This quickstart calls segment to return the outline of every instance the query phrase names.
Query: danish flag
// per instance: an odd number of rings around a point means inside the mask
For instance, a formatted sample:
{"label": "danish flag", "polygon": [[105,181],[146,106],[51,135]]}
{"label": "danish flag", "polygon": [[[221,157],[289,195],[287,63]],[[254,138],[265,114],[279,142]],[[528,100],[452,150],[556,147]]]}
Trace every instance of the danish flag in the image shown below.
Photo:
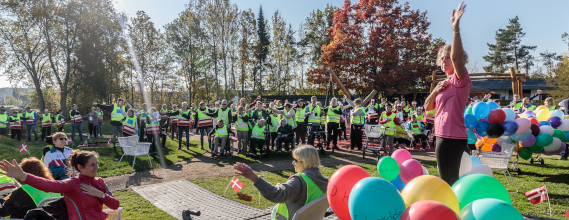
{"label": "danish flag", "polygon": [[91,135],[89,134],[87,138],[89,141],[91,139]]}
{"label": "danish flag", "polygon": [[88,144],[86,140],[83,145],[84,147],[88,147]]}
{"label": "danish flag", "polygon": [[69,137],[67,140],[67,144],[71,144],[72,142],[72,141]]}
{"label": "danish flag", "polygon": [[239,180],[236,176],[234,176],[229,185],[237,192],[238,192],[244,187],[244,183]]}
{"label": "danish flag", "polygon": [[19,148],[20,153],[23,154],[28,151],[26,143],[24,142]]}
{"label": "danish flag", "polygon": [[531,190],[525,193],[525,195],[532,204],[534,205],[546,200],[548,200],[548,194],[546,188],[545,190],[545,186],[539,188]]}
{"label": "danish flag", "polygon": [[112,144],[112,142],[110,138],[107,143],[108,144]]}

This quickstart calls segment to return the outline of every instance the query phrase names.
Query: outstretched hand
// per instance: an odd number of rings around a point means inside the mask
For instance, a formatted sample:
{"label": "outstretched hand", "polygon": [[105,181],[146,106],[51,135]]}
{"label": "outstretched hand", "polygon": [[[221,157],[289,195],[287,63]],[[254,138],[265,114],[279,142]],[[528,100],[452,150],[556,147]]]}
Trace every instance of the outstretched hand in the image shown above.
{"label": "outstretched hand", "polygon": [[15,178],[23,182],[27,179],[27,174],[24,172],[15,159],[14,158],[12,163],[6,160],[1,161],[0,164],[0,169],[4,171],[5,172],[0,172],[0,173],[9,177]]}
{"label": "outstretched hand", "polygon": [[259,178],[257,174],[254,173],[252,169],[248,165],[243,163],[238,162],[232,167],[236,170],[238,170],[235,173],[249,179],[253,182],[256,182],[258,178]]}
{"label": "outstretched hand", "polygon": [[457,9],[452,11],[451,22],[453,29],[453,30],[457,32],[460,31],[459,25],[459,21],[461,17],[464,12],[466,5],[463,6],[464,2],[461,2]]}

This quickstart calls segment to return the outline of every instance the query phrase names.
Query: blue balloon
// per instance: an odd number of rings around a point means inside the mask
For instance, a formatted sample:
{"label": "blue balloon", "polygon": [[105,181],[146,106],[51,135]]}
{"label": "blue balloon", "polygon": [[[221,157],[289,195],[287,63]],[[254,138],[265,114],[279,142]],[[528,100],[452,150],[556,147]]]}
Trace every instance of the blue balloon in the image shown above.
{"label": "blue balloon", "polygon": [[462,220],[489,220],[497,219],[520,220],[524,220],[523,215],[514,207],[506,202],[497,199],[489,198],[485,198],[476,200],[468,204],[461,209],[458,215]]}
{"label": "blue balloon", "polygon": [[515,134],[518,129],[518,124],[512,121],[505,121],[502,125],[504,128],[504,136],[509,136]]}
{"label": "blue balloon", "polygon": [[401,179],[399,175],[392,181],[390,181],[398,190],[402,190],[405,186],[406,185]]}
{"label": "blue balloon", "polygon": [[504,121],[514,121],[515,119],[515,114],[513,110],[508,108],[506,108],[502,110],[506,113],[506,120]]}
{"label": "blue balloon", "polygon": [[492,101],[488,101],[490,102],[487,102],[487,104],[489,108],[490,112],[491,111],[495,109],[498,109],[499,107],[497,103]]}
{"label": "blue balloon", "polygon": [[482,164],[481,160],[477,157],[472,155],[470,156],[472,161],[472,166],[470,167],[473,167],[477,165]]}
{"label": "blue balloon", "polygon": [[488,104],[484,102],[479,102],[475,104],[473,108],[473,112],[476,117],[481,119],[487,117],[490,111]]}
{"label": "blue balloon", "polygon": [[399,219],[406,208],[405,204],[401,195],[395,186],[394,186],[387,180],[377,177],[366,177],[355,184],[350,193],[348,204],[350,215],[352,219]]}
{"label": "blue balloon", "polygon": [[468,171],[467,173],[461,176],[459,176],[459,180],[460,179],[470,174],[469,173]]}
{"label": "blue balloon", "polygon": [[539,121],[539,125],[540,127],[545,125],[550,126],[552,125],[547,121]]}
{"label": "blue balloon", "polygon": [[472,114],[465,114],[464,117],[464,119],[466,126],[467,129],[472,129],[476,127],[477,121],[477,117]]}
{"label": "blue balloon", "polygon": [[511,136],[512,141],[522,141],[527,139],[531,135],[532,135],[531,129],[529,129],[525,132],[521,133],[516,133],[512,135]]}
{"label": "blue balloon", "polygon": [[569,142],[569,131],[565,131],[564,133],[565,135],[562,141],[563,142]]}
{"label": "blue balloon", "polygon": [[476,136],[473,131],[469,130],[468,131],[468,144],[475,144],[477,140]]}
{"label": "blue balloon", "polygon": [[476,131],[478,135],[483,136],[481,137],[487,136],[487,129],[490,124],[488,121],[481,121],[477,123],[476,127]]}

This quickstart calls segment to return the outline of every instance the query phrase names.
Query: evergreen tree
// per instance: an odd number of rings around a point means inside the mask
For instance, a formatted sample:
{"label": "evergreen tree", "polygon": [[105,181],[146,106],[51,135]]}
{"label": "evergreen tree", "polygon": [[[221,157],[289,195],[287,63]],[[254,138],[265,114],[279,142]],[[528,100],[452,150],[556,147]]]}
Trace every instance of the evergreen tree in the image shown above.
{"label": "evergreen tree", "polygon": [[266,61],[268,55],[270,42],[269,36],[266,31],[266,25],[267,21],[265,20],[263,11],[260,5],[259,16],[257,22],[257,33],[258,39],[256,47],[256,57],[258,65],[254,74],[258,74],[259,83],[256,83],[259,90],[259,94],[263,92],[262,84],[262,80],[264,65]]}

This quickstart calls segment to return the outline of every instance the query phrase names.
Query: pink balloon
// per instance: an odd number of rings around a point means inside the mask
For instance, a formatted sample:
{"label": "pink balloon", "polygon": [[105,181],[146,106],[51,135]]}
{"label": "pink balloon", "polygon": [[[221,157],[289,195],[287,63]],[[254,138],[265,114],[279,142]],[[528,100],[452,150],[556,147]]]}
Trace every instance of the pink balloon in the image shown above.
{"label": "pink balloon", "polygon": [[520,117],[517,113],[515,116],[515,119],[521,118]]}
{"label": "pink balloon", "polygon": [[404,211],[399,220],[438,220],[442,219],[447,220],[460,220],[460,218],[454,211],[444,204],[437,201],[427,200],[423,200],[413,204]]}
{"label": "pink balloon", "polygon": [[349,197],[351,191],[355,184],[362,179],[370,176],[362,167],[355,165],[346,165],[336,170],[330,178],[328,184],[327,191],[328,197],[328,201],[330,206],[334,211],[337,216],[340,220],[351,220],[348,205],[348,201],[347,197]]}
{"label": "pink balloon", "polygon": [[404,162],[412,158],[411,154],[406,150],[404,149],[398,149],[394,151],[391,157],[396,160],[399,166],[401,167]]}
{"label": "pink balloon", "polygon": [[523,133],[530,129],[531,123],[527,118],[519,118],[514,120],[515,123],[518,124],[518,131],[517,129],[516,133]]}
{"label": "pink balloon", "polygon": [[413,159],[409,159],[404,162],[400,167],[400,176],[403,182],[406,184],[413,179],[418,176],[423,175],[423,171],[422,166],[417,160]]}

